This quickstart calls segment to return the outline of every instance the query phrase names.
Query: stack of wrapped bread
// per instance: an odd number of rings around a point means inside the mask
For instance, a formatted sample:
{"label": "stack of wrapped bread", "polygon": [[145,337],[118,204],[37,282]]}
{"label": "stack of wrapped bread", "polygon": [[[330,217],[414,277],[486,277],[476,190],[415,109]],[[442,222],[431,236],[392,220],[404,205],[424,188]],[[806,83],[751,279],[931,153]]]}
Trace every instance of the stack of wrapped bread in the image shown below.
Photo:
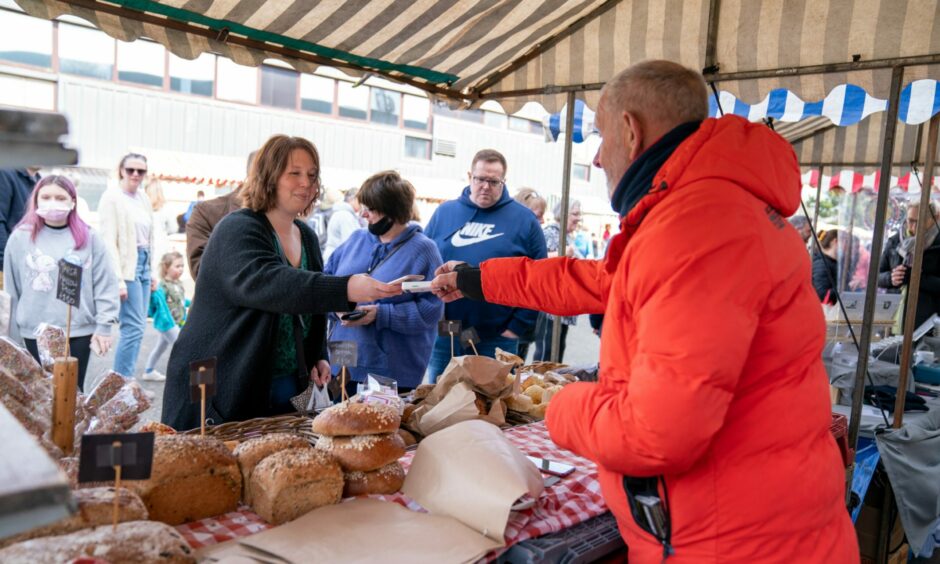
{"label": "stack of wrapped bread", "polygon": [[279,524],[292,520],[316,508],[337,503],[341,500],[344,484],[342,471],[338,463],[329,455],[315,449],[304,439],[298,436],[284,433],[273,433],[238,444],[234,451],[244,486],[242,493],[243,501],[268,523]]}
{"label": "stack of wrapped bread", "polygon": [[312,430],[320,436],[316,446],[317,450],[331,455],[341,465],[344,475],[345,486],[343,496],[351,496],[371,494],[391,494],[399,491],[404,481],[405,473],[398,461],[405,453],[405,442],[398,432],[401,418],[397,408],[384,404],[347,401],[326,409],[313,420]]}

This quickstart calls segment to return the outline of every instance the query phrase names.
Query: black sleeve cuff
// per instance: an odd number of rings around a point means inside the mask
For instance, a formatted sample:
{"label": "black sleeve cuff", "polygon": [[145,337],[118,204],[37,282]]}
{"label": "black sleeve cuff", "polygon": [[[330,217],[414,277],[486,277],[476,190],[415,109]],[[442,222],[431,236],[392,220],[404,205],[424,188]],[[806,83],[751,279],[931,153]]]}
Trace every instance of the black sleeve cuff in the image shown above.
{"label": "black sleeve cuff", "polygon": [[484,301],[485,297],[482,288],[482,276],[480,268],[463,264],[456,267],[457,277],[457,287],[465,297],[478,301]]}

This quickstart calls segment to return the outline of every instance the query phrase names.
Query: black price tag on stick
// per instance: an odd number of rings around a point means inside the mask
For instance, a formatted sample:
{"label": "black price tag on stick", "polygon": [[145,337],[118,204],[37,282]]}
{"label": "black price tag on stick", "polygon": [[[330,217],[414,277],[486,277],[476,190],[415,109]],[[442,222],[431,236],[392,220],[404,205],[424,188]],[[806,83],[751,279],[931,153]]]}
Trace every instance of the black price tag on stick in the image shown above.
{"label": "black price tag on stick", "polygon": [[456,336],[461,333],[462,325],[461,321],[440,320],[438,326],[438,330],[439,336],[445,337],[452,336]]}
{"label": "black price tag on stick", "polygon": [[216,389],[216,373],[217,359],[214,357],[208,359],[191,362],[189,366],[190,370],[190,391],[191,401],[195,403],[201,402],[202,394],[201,395],[200,385],[205,385],[205,397],[209,398],[215,395]]}
{"label": "black price tag on stick", "polygon": [[336,341],[329,344],[330,363],[334,366],[357,367],[357,343],[354,341]]}
{"label": "black price tag on stick", "polygon": [[121,466],[121,480],[145,480],[150,478],[154,451],[154,433],[132,433],[128,434],[87,434],[82,437],[78,479],[78,483],[115,481],[114,466]]}
{"label": "black price tag on stick", "polygon": [[475,328],[471,327],[464,330],[460,333],[460,342],[463,348],[472,348],[472,346],[480,342],[480,338]]}
{"label": "black price tag on stick", "polygon": [[57,299],[71,306],[80,307],[80,299],[82,275],[83,270],[81,266],[74,264],[61,258],[58,263],[58,275],[56,295]]}

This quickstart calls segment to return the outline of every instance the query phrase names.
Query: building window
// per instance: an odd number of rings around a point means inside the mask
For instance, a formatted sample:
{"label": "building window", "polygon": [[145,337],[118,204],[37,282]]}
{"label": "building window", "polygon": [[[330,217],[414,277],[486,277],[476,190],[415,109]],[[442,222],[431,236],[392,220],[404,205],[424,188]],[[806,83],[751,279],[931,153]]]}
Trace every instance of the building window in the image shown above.
{"label": "building window", "polygon": [[371,90],[371,122],[397,126],[399,122],[401,99],[401,94],[394,91],[373,87]]}
{"label": "building window", "polygon": [[[509,116],[509,129],[515,131],[527,133],[533,133],[532,124],[537,123],[530,120],[513,116]],[[539,123],[539,132],[541,132],[541,127]]]}
{"label": "building window", "polygon": [[316,112],[329,115],[333,112],[335,82],[331,79],[313,75],[303,74],[300,79],[301,110]]}
{"label": "building window", "polygon": [[0,35],[0,60],[21,64],[47,68],[52,68],[52,49],[53,45],[52,22],[4,10],[0,12],[0,27],[3,31]]}
{"label": "building window", "polygon": [[434,114],[477,123],[483,123],[484,119],[484,112],[480,110],[456,110],[450,109],[448,105],[444,102],[436,102],[433,106],[433,110]]}
{"label": "building window", "polygon": [[353,83],[343,82],[339,82],[338,94],[339,106],[339,115],[342,117],[364,120],[368,118],[369,94],[369,88],[364,86],[353,88]]}
{"label": "building window", "polygon": [[431,160],[431,140],[421,138],[406,136],[405,139],[405,156],[409,158],[425,160]]}
{"label": "building window", "polygon": [[429,111],[430,113],[429,100],[426,98],[409,95],[404,95],[403,111],[404,119],[404,127],[421,130],[427,130],[429,127]]}
{"label": "building window", "polygon": [[117,58],[118,80],[156,87],[162,87],[165,70],[165,51],[162,45],[148,41],[138,40],[133,42],[118,41],[118,54]]}
{"label": "building window", "polygon": [[219,57],[217,63],[217,97],[226,100],[250,103],[257,103],[257,68],[241,66],[227,58]]}
{"label": "building window", "polygon": [[506,128],[507,115],[489,111],[484,111],[484,124],[492,127],[501,128]]}
{"label": "building window", "polygon": [[71,74],[107,80],[112,80],[114,62],[114,48],[115,40],[98,30],[67,24],[60,22],[58,32],[59,71],[63,73]]}
{"label": "building window", "polygon": [[213,89],[215,69],[215,55],[205,53],[194,60],[188,60],[169,53],[169,67],[170,87],[172,91],[211,97],[213,93]]}
{"label": "building window", "polygon": [[261,68],[261,104],[280,108],[295,109],[297,97],[298,73],[292,70],[264,65]]}
{"label": "building window", "polygon": [[588,182],[590,181],[590,165],[578,164],[572,164],[572,179]]}

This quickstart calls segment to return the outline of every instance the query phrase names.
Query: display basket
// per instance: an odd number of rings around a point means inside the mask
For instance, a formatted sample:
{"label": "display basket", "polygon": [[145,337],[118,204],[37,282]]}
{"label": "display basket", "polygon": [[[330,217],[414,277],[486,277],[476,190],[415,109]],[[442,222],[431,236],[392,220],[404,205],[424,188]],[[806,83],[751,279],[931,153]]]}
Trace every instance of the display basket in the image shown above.
{"label": "display basket", "polygon": [[[244,421],[229,422],[206,427],[206,435],[224,441],[236,441],[241,442],[273,433],[286,433],[300,436],[314,445],[320,436],[312,432],[312,418],[307,416],[293,415],[278,416],[257,418]],[[182,433],[189,435],[197,435],[200,431],[199,427]]]}

